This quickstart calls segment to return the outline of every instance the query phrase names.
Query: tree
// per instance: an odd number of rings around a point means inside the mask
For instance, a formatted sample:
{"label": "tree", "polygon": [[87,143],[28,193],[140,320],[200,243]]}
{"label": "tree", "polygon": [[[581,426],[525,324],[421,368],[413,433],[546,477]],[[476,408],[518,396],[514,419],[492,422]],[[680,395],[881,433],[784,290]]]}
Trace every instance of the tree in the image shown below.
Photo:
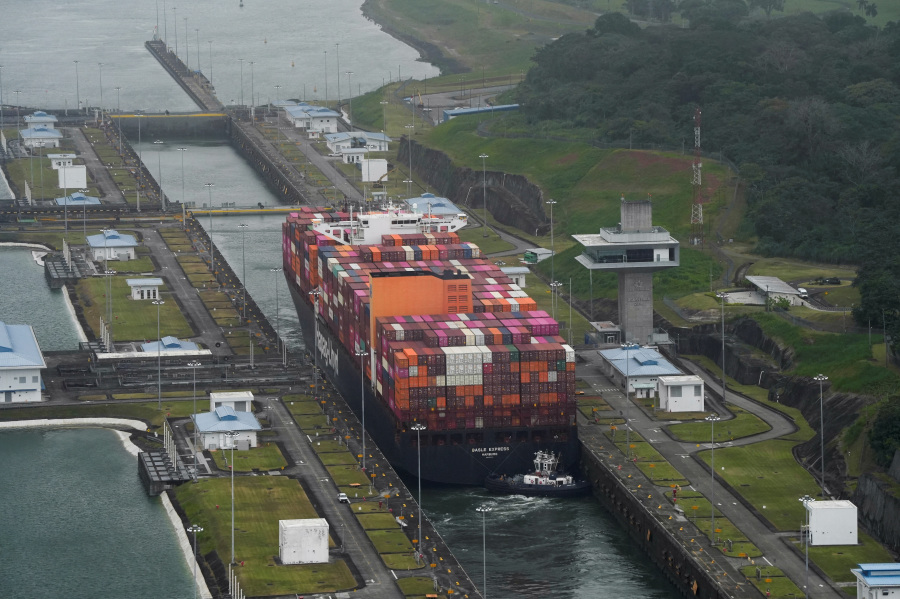
{"label": "tree", "polygon": [[874,452],[875,461],[881,466],[886,468],[890,465],[895,452],[900,446],[900,397],[894,396],[885,401],[878,410],[878,414],[869,433],[869,443]]}
{"label": "tree", "polygon": [[775,10],[780,12],[784,12],[784,4],[785,0],[749,0],[748,4],[751,9],[756,8],[760,8],[765,12],[767,19],[770,18],[771,12]]}

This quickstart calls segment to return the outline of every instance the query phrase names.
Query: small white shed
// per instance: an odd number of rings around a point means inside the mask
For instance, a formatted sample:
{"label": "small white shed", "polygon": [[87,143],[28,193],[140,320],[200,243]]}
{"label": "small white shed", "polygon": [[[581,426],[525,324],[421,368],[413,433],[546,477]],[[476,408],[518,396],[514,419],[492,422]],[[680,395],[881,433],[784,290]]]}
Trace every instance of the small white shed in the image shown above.
{"label": "small white shed", "polygon": [[251,391],[232,391],[227,392],[210,392],[210,411],[215,411],[216,407],[227,406],[238,412],[252,412],[252,402],[254,397]]}
{"label": "small white shed", "polygon": [[811,546],[828,545],[858,545],[857,507],[850,500],[837,500],[833,501],[810,501],[804,502],[809,513],[809,542]]}
{"label": "small white shed", "polygon": [[388,168],[386,159],[368,159],[362,161],[361,168],[361,175],[362,181],[367,182],[387,181]]}
{"label": "small white shed", "polygon": [[126,279],[126,282],[131,289],[131,299],[136,300],[150,300],[159,299],[159,287],[163,285],[163,280],[160,278],[148,278],[144,279]]}
{"label": "small white shed", "polygon": [[58,173],[58,189],[77,189],[87,187],[87,174],[85,165],[74,165],[70,166],[61,166],[56,169]]}
{"label": "small white shed", "polygon": [[659,376],[658,381],[659,409],[666,412],[704,412],[704,383],[701,377],[694,375],[675,375],[673,376]]}
{"label": "small white shed", "polygon": [[283,564],[327,563],[329,558],[328,546],[329,536],[329,528],[327,520],[323,518],[316,518],[312,519],[279,520],[279,556]]}

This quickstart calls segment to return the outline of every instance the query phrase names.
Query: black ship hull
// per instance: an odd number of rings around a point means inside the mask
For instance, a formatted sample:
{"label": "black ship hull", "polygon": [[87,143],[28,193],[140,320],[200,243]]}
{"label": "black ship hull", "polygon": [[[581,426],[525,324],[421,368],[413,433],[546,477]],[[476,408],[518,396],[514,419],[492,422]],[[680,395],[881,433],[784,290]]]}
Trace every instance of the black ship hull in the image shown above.
{"label": "black ship hull", "polygon": [[[576,426],[517,427],[440,430],[421,431],[421,452],[417,451],[417,433],[408,429],[375,394],[368,384],[362,385],[358,358],[350,355],[321,320],[317,327],[312,304],[294,282],[288,279],[288,286],[297,311],[306,347],[315,352],[316,364],[358,417],[363,420],[363,400],[365,404],[365,425],[367,432],[394,469],[415,476],[421,471],[421,480],[437,483],[472,486],[482,486],[490,474],[510,475],[530,470],[536,451],[547,450],[566,456],[568,461],[560,465],[570,471],[576,471],[580,452]],[[377,475],[377,468],[370,462],[369,469]],[[471,438],[484,439],[473,444]]]}

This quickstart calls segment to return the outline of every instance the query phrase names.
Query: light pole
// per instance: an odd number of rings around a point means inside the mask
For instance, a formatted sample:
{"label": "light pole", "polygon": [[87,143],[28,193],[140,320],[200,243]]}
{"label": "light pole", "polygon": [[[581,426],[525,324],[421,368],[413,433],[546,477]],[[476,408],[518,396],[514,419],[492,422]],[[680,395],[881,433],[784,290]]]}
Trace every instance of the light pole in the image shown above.
{"label": "light pole", "polygon": [[161,346],[160,321],[160,306],[166,302],[158,299],[151,302],[152,304],[157,306],[158,342],[158,381],[158,408],[161,412]]}
{"label": "light pole", "polygon": [[233,431],[225,432],[225,436],[229,438],[231,453],[230,465],[231,473],[231,557],[230,564],[235,564],[235,552],[234,535],[235,525],[234,516],[235,512],[234,491],[234,451],[235,439],[238,435],[238,433]]}
{"label": "light pole", "polygon": [[209,48],[209,64],[210,68],[209,73],[209,81],[211,87],[213,85],[212,72],[212,40],[208,40]]}
{"label": "light pole", "polygon": [[245,230],[250,226],[243,223],[238,225],[241,232],[242,256],[242,319],[246,320],[246,272],[245,249]]}
{"label": "light pole", "polygon": [[488,235],[487,230],[488,224],[487,219],[486,196],[486,182],[485,159],[490,157],[484,153],[483,153],[478,156],[482,159],[483,183],[483,238],[486,238]]}
{"label": "light pole", "polygon": [[118,118],[117,117],[118,130],[118,148],[119,154],[121,157],[122,151],[121,121],[120,97],[120,93],[121,87],[116,85],[115,89],[117,96],[117,112]]}
{"label": "light pole", "polygon": [[276,93],[275,94],[275,100],[276,104],[278,103],[279,99],[281,85],[276,84],[274,87]]}
{"label": "light pole", "polygon": [[197,71],[199,72],[201,71],[200,60],[200,47],[199,28],[195,28],[195,30],[197,38]]}
{"label": "light pole", "polygon": [[158,163],[158,184],[161,207],[162,211],[165,212],[165,195],[162,188],[161,160],[161,148],[164,143],[162,140],[156,140],[153,142],[157,149]]}
{"label": "light pole", "polygon": [[414,124],[408,124],[404,126],[408,131],[408,141],[409,163],[408,195],[411,197],[411,184],[413,179],[412,164],[412,152],[411,148],[412,134],[414,131]]}
{"label": "light pole", "polygon": [[185,32],[185,62],[186,70],[190,73],[189,62],[189,46],[188,23],[188,18],[184,16]]}
{"label": "light pole", "polygon": [[0,127],[2,127],[3,119],[3,113],[2,109],[3,103],[3,98],[2,75],[2,70],[4,66],[0,65]]}
{"label": "light pole", "polygon": [[350,126],[350,132],[353,132],[352,104],[352,96],[351,79],[352,71],[347,71],[346,74],[348,78],[348,100],[349,104],[348,115],[348,119]]}
{"label": "light pole", "polygon": [[182,204],[184,205],[186,200],[185,191],[185,173],[184,158],[184,154],[187,150],[187,147],[180,147],[176,149],[181,153],[181,170],[182,178],[181,176],[182,190]]}
{"label": "light pole", "polygon": [[364,349],[355,352],[355,355],[360,358],[360,395],[362,419],[362,469],[368,479],[368,475],[366,472],[366,456],[365,439],[366,435],[365,422],[365,405],[364,382],[365,369],[364,364],[364,358],[369,355],[369,351]]}
{"label": "light pole", "polygon": [[325,83],[325,87],[324,104],[327,108],[328,96],[328,78],[327,55],[327,50],[323,50],[325,67],[324,70]]}
{"label": "light pole", "polygon": [[193,430],[194,428],[193,441],[193,462],[194,464],[193,477],[195,483],[198,477],[197,472],[198,465],[197,462],[197,431],[196,416],[197,412],[196,401],[196,368],[202,364],[195,360],[187,363],[187,366],[192,367],[193,389],[193,405],[194,423]]}
{"label": "light pole", "polygon": [[78,190],[82,195],[83,217],[83,236],[86,243],[86,198],[85,194],[90,190],[86,189],[80,189]]}
{"label": "light pole", "polygon": [[103,109],[103,95],[102,74],[102,70],[103,62],[98,63],[99,73],[99,82],[100,102],[101,114]]}
{"label": "light pole", "polygon": [[137,203],[136,208],[137,212],[140,212],[140,196],[143,185],[143,167],[142,156],[141,133],[141,123],[143,115],[140,111],[136,111],[136,117],[138,118],[139,132],[139,162],[138,166],[139,170],[139,184],[137,192]]}
{"label": "light pole", "polygon": [[[218,280],[215,275],[214,258],[214,247],[212,237],[212,206],[211,191],[215,184],[211,183],[205,183],[204,186],[208,189],[209,203],[209,208],[208,212],[209,216],[209,228],[208,235],[210,254],[210,267],[211,271],[214,275],[214,279]],[[184,203],[184,196],[183,201]]]}
{"label": "light pole", "polygon": [[808,504],[816,500],[807,494],[800,498],[799,498],[806,512],[806,524],[805,533],[801,536],[805,538],[805,578],[804,595],[806,599],[808,599],[809,595],[809,531],[809,509]]}
{"label": "light pole", "polygon": [[558,294],[558,290],[563,284],[558,281],[554,280],[549,284],[552,289],[552,303],[553,319],[556,320],[556,315]]}
{"label": "light pole", "polygon": [[714,489],[715,479],[714,452],[714,425],[720,418],[716,412],[706,417],[706,419],[711,425],[711,487],[710,491],[711,511],[711,542],[714,546],[716,542],[715,531],[715,487]]}
{"label": "light pole", "polygon": [[317,356],[318,352],[317,347],[319,337],[318,330],[318,301],[321,291],[317,288],[307,293],[314,298],[314,319],[315,337],[312,349],[314,360],[314,400],[318,403],[318,388],[317,373],[318,369],[317,364]]}
{"label": "light pole", "polygon": [[491,508],[485,505],[476,508],[476,510],[482,514],[483,550],[483,577],[482,598],[487,599],[486,582],[486,528],[486,514],[491,511]]}
{"label": "light pole", "polygon": [[276,326],[276,347],[279,351],[282,357],[283,365],[287,365],[285,363],[284,347],[280,337],[280,320],[279,297],[279,284],[278,286],[279,274],[284,270],[281,268],[273,268],[269,270],[275,275],[275,288],[276,292],[275,296],[276,302],[276,312],[275,316]]}
{"label": "light pole", "polygon": [[254,75],[254,69],[255,61],[249,61],[251,72],[251,108],[256,106],[256,102],[255,98]]}
{"label": "light pole", "polygon": [[416,550],[417,554],[416,559],[418,565],[419,562],[419,555],[421,554],[422,540],[422,525],[421,510],[422,506],[421,497],[421,449],[420,432],[426,429],[425,425],[417,422],[411,425],[410,429],[415,431],[417,435],[418,473],[417,471],[418,487],[418,541]]}
{"label": "light pole", "polygon": [[197,595],[197,533],[203,532],[203,528],[197,525],[192,525],[186,530],[193,534],[193,543],[194,563],[193,567],[194,573],[194,598],[196,599]]}
{"label": "light pole", "polygon": [[75,66],[76,82],[76,111],[80,111],[80,92],[79,73],[78,66],[79,60],[74,60],[73,62]]}
{"label": "light pole", "polygon": [[240,102],[242,107],[244,105],[243,90],[243,63],[244,59],[239,57],[240,67]]}
{"label": "light pole", "polygon": [[382,105],[383,119],[382,128],[382,132],[386,134],[387,129],[386,120],[386,109],[385,107],[390,103],[386,101],[380,101],[380,105]]}
{"label": "light pole", "polygon": [[[554,232],[553,211],[553,207],[557,202],[551,198],[544,202],[550,206],[550,222],[551,244],[551,281],[555,281],[555,245]],[[553,311],[554,312],[553,317],[555,320],[555,309],[556,305],[555,301],[552,301]]]}
{"label": "light pole", "polygon": [[825,485],[825,469],[824,446],[824,437],[825,433],[824,424],[823,393],[823,383],[829,379],[825,374],[819,374],[812,378],[819,383],[820,391],[820,438],[821,458],[820,467],[821,477],[822,499],[824,500],[826,496]]}
{"label": "light pole", "polygon": [[722,339],[722,376],[721,380],[722,384],[722,397],[723,407],[726,400],[726,376],[725,372],[726,365],[725,342],[725,314],[724,312],[726,293],[722,292],[717,292],[715,296],[721,299]]}
{"label": "light pole", "polygon": [[173,28],[175,35],[175,49],[176,59],[178,56],[178,41],[177,34],[178,36],[177,17],[177,7],[173,7]]}
{"label": "light pole", "polygon": [[336,52],[337,76],[338,74],[337,81],[337,87],[338,85],[337,94],[337,102],[338,110],[340,110],[341,101],[340,82],[340,73],[339,50],[339,43],[336,43]]}

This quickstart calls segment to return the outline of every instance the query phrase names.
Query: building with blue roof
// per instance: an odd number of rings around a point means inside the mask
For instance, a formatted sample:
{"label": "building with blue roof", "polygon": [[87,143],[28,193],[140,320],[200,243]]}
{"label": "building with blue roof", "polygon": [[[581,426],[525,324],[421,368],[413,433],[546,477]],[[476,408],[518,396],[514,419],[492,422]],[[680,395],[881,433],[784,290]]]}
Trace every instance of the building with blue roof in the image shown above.
{"label": "building with blue roof", "polygon": [[56,204],[60,206],[64,205],[73,206],[100,205],[101,203],[99,198],[85,195],[84,193],[78,192],[73,193],[63,197],[55,198]]}
{"label": "building with blue roof", "polygon": [[146,353],[173,352],[195,352],[199,350],[198,344],[190,341],[180,340],[173,336],[164,336],[161,340],[144,343],[141,344],[141,350]]}
{"label": "building with blue roof", "polygon": [[[262,427],[252,412],[236,411],[228,405],[221,405],[211,411],[192,415],[192,419],[200,437],[201,445],[205,450],[226,449],[244,450],[258,446],[257,433]],[[233,438],[225,433],[237,433]]]}
{"label": "building with blue roof", "polygon": [[134,236],[127,234],[121,234],[117,231],[113,229],[105,229],[100,234],[87,236],[87,242],[94,260],[121,260],[125,261],[134,259],[136,250],[138,244]]}
{"label": "building with blue roof", "polygon": [[0,320],[0,403],[10,403],[37,402],[41,401],[42,380],[40,372],[46,365],[32,328],[28,325],[8,325]]}
{"label": "building with blue roof", "polygon": [[136,300],[152,300],[159,299],[159,289],[163,284],[162,278],[142,278],[140,279],[126,279],[126,283],[131,290],[131,299]]}
{"label": "building with blue roof", "polygon": [[58,120],[56,116],[43,111],[37,111],[32,114],[24,116],[24,121],[31,127],[41,126],[54,128]]}
{"label": "building with blue roof", "polygon": [[638,397],[653,397],[656,392],[660,376],[684,374],[667,360],[657,350],[636,345],[630,345],[625,347],[602,350],[598,351],[601,357],[601,371],[617,386],[623,389],[627,388],[629,394],[633,393]]}
{"label": "building with blue roof", "polygon": [[429,193],[423,193],[420,197],[405,199],[403,201],[409,209],[416,208],[419,212],[432,214],[441,216],[461,214],[465,212],[460,209],[447,198],[439,197]]}
{"label": "building with blue roof", "polygon": [[336,133],[340,114],[332,110],[325,107],[312,105],[302,103],[295,106],[289,106],[285,107],[285,115],[287,119],[294,127],[306,129],[313,137],[317,137],[321,133]]}
{"label": "building with blue roof", "polygon": [[857,599],[874,599],[882,597],[900,597],[900,564],[894,563],[860,563],[858,568],[851,569],[857,580]]}
{"label": "building with blue roof", "polygon": [[49,148],[58,148],[60,144],[59,141],[63,136],[61,132],[54,128],[43,126],[38,126],[21,130],[20,129],[19,134],[25,147],[32,148],[38,147]]}
{"label": "building with blue roof", "polygon": [[364,131],[355,131],[353,132],[345,132],[329,133],[324,136],[327,146],[333,153],[340,153],[347,150],[358,149],[373,151],[388,151],[390,141],[393,141],[386,134],[378,132],[376,133]]}

